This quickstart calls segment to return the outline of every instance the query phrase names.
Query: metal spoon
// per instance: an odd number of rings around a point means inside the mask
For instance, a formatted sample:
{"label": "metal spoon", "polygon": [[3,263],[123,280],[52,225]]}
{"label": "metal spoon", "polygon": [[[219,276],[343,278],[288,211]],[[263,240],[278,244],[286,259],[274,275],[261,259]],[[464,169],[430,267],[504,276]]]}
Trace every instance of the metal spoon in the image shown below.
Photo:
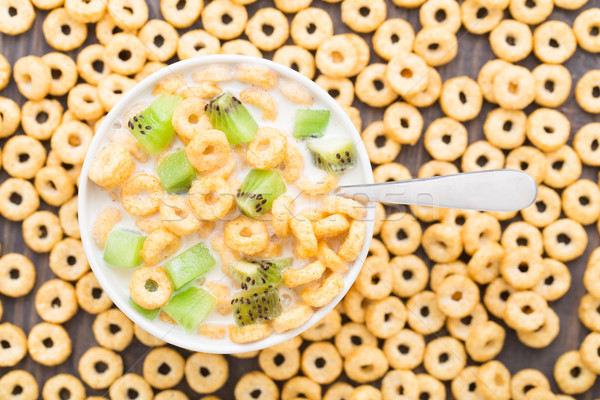
{"label": "metal spoon", "polygon": [[446,208],[467,209],[503,212],[520,210],[532,204],[537,194],[537,182],[528,174],[517,170],[501,169],[466,173],[403,181],[359,185],[341,186],[336,190],[336,194],[362,201],[376,201],[388,204],[397,204],[427,206]]}

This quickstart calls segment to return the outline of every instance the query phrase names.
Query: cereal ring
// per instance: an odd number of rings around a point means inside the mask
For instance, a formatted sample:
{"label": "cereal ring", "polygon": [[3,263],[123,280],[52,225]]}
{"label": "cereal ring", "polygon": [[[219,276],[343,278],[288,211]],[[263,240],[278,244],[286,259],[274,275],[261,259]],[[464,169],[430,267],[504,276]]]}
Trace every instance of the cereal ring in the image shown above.
{"label": "cereal ring", "polygon": [[121,221],[121,213],[117,208],[104,208],[97,217],[92,229],[92,237],[99,249],[104,249],[105,244],[109,233],[117,222]]}
{"label": "cereal ring", "polygon": [[188,358],[185,363],[185,375],[186,381],[195,392],[202,393],[211,393],[221,388],[227,380],[229,375],[229,368],[226,360],[222,355],[214,354],[195,353]]}
{"label": "cereal ring", "polygon": [[10,99],[4,97],[0,97],[0,138],[5,138],[11,136],[15,132],[19,125],[21,117],[21,111],[17,103]]}
{"label": "cereal ring", "polygon": [[77,85],[70,91],[67,99],[67,103],[69,108],[77,118],[90,120],[99,118],[103,115],[105,111],[99,99],[97,87],[83,83],[82,83]]}
{"label": "cereal ring", "polygon": [[506,301],[510,295],[517,291],[499,276],[491,282],[487,287],[483,297],[483,301],[487,309],[490,313],[498,318],[503,318],[506,307]]}
{"label": "cereal ring", "polygon": [[355,282],[355,288],[366,298],[374,300],[382,299],[388,296],[392,292],[393,272],[388,268],[388,264],[384,262],[385,260],[376,258],[372,256],[366,259],[360,272]]}
{"label": "cereal ring", "polygon": [[584,393],[592,387],[596,380],[596,376],[593,372],[589,370],[583,362],[579,351],[575,350],[564,353],[558,358],[554,366],[554,377],[559,388],[563,392],[569,394],[575,394]]}
{"label": "cereal ring", "polygon": [[424,355],[424,366],[427,372],[436,378],[442,380],[449,380],[453,379],[464,369],[467,359],[464,346],[461,342],[454,338],[449,336],[444,336],[433,340],[427,344]]}
{"label": "cereal ring", "polygon": [[116,24],[110,14],[106,13],[96,24],[95,33],[98,40],[102,45],[106,46],[110,41],[114,35],[124,32],[134,34],[137,32],[135,30],[123,29]]}
{"label": "cereal ring", "polygon": [[424,291],[414,295],[407,301],[406,306],[408,310],[408,323],[411,329],[421,334],[426,335],[439,331],[443,326],[447,317],[441,312],[438,306],[435,293],[428,291]]}
{"label": "cereal ring", "polygon": [[81,381],[74,376],[69,374],[58,374],[45,381],[42,391],[42,399],[59,399],[63,396],[73,399],[85,399],[85,388]]}
{"label": "cereal ring", "polygon": [[471,313],[465,317],[461,318],[448,318],[447,320],[446,327],[449,333],[456,338],[465,341],[473,329],[480,324],[488,320],[488,315],[484,306],[480,303],[478,303]]}
{"label": "cereal ring", "polygon": [[74,186],[72,180],[64,169],[64,168],[57,166],[48,166],[40,169],[36,174],[34,184],[41,198],[47,203],[53,206],[59,206],[61,205],[71,198],[74,192]]}
{"label": "cereal ring", "polygon": [[411,93],[404,97],[408,103],[417,107],[426,107],[430,106],[437,101],[440,96],[442,88],[442,80],[440,75],[435,68],[429,68],[425,75],[426,79],[426,89],[416,93]]}
{"label": "cereal ring", "polygon": [[388,367],[388,363],[382,351],[376,347],[367,345],[361,345],[354,350],[344,361],[344,371],[349,378],[359,383],[366,383],[381,378],[387,371]]}
{"label": "cereal ring", "polygon": [[385,21],[378,27],[373,36],[372,40],[373,48],[380,57],[388,61],[396,54],[399,52],[408,52],[412,50],[415,34],[411,25],[406,21],[400,18],[393,18]]}
{"label": "cereal ring", "polygon": [[383,121],[375,121],[368,126],[362,133],[362,139],[370,159],[374,164],[384,164],[394,161],[399,153],[401,148],[400,144],[390,138]]}
{"label": "cereal ring", "polygon": [[500,272],[503,278],[514,288],[518,290],[530,289],[540,282],[544,273],[544,268],[540,254],[526,247],[512,248],[505,246],[506,251],[500,266]]}
{"label": "cereal ring", "polygon": [[189,203],[196,214],[201,220],[210,221],[214,221],[223,218],[229,211],[233,205],[235,196],[233,192],[227,183],[222,177],[209,177],[211,176],[198,179],[192,185],[189,192]]}
{"label": "cereal ring", "polygon": [[97,315],[92,326],[92,330],[96,341],[103,347],[117,351],[121,351],[128,347],[133,337],[133,324],[122,312],[115,308],[112,308]]}
{"label": "cereal ring", "polygon": [[144,330],[137,325],[134,324],[134,334],[137,339],[145,346],[150,347],[164,346],[167,343],[161,340],[149,333]]}
{"label": "cereal ring", "polygon": [[312,223],[310,221],[306,216],[298,215],[290,219],[290,227],[292,233],[297,240],[296,250],[299,256],[302,258],[312,257],[316,255],[318,250],[318,245],[317,240]]}
{"label": "cereal ring", "polygon": [[385,339],[393,336],[402,330],[407,320],[407,310],[401,301],[395,297],[389,297],[382,299],[370,302],[365,311],[365,324],[368,330],[376,336]]}
{"label": "cereal ring", "polygon": [[496,242],[500,239],[501,231],[499,222],[493,217],[487,214],[480,213],[467,219],[461,231],[465,252],[472,255],[482,246],[489,242]]}
{"label": "cereal ring", "polygon": [[81,77],[88,83],[92,85],[97,85],[101,79],[109,75],[110,71],[106,64],[104,55],[105,47],[99,44],[94,44],[86,47],[80,51],[77,57],[77,71]]}
{"label": "cereal ring", "polygon": [[395,55],[388,63],[386,74],[388,82],[394,91],[403,97],[414,95],[427,89],[428,79],[426,79],[429,69],[423,59],[417,55],[407,52]]}
{"label": "cereal ring", "polygon": [[490,7],[480,4],[477,0],[467,0],[461,4],[460,13],[462,23],[465,29],[471,33],[481,35],[489,32],[497,26],[503,18],[504,14],[500,8]]}
{"label": "cereal ring", "polygon": [[260,352],[258,359],[260,368],[271,378],[277,380],[282,380],[286,381],[296,375],[300,367],[300,353],[298,349],[290,349],[283,352],[270,348],[266,348]]}
{"label": "cereal ring", "polygon": [[179,37],[177,32],[173,26],[166,22],[158,19],[154,19],[149,21],[142,27],[138,33],[138,37],[141,41],[148,49],[148,60],[153,61],[166,61],[175,55],[178,47],[178,41]]}
{"label": "cereal ring", "polygon": [[333,272],[328,276],[319,284],[307,286],[306,288],[301,291],[301,296],[305,303],[313,307],[322,307],[328,304],[336,297],[340,294],[344,286],[344,281],[341,275],[338,273]]}
{"label": "cereal ring", "polygon": [[[129,75],[134,74],[140,71],[146,61],[148,51],[140,39],[131,34],[125,33],[118,33],[111,38],[110,42],[106,45],[105,52],[105,61],[109,68],[114,72],[123,75]],[[113,1],[121,1],[119,0],[109,0],[109,3]]]}
{"label": "cereal ring", "polygon": [[493,94],[495,99],[502,108],[513,110],[518,110],[527,107],[535,98],[535,82],[533,76],[530,71],[523,67],[515,65],[511,65],[506,67],[495,76],[493,82]]}
{"label": "cereal ring", "polygon": [[302,372],[311,380],[320,384],[327,384],[332,382],[338,378],[342,371],[342,359],[340,355],[333,344],[326,342],[317,342],[309,345],[303,352],[301,362]]}
{"label": "cereal ring", "polygon": [[381,235],[382,239],[389,251],[395,255],[404,255],[412,253],[419,247],[422,233],[420,224],[412,215],[404,213],[395,213],[387,217],[382,226]]}
{"label": "cereal ring", "polygon": [[23,238],[28,247],[37,252],[42,253],[50,251],[54,245],[62,239],[62,230],[57,216],[49,211],[39,211],[32,214],[25,219],[22,224],[23,234]]}
{"label": "cereal ring", "polygon": [[274,8],[266,7],[258,10],[248,21],[245,27],[245,33],[248,37],[250,41],[260,49],[266,51],[271,51],[280,47],[285,43],[289,36],[289,27],[286,16],[280,11]]}
{"label": "cereal ring", "polygon": [[491,32],[489,37],[492,51],[497,57],[510,62],[516,62],[525,58],[531,53],[533,45],[533,38],[530,28],[524,23],[513,20],[507,19],[500,22]]}
{"label": "cereal ring", "polygon": [[144,263],[153,266],[163,261],[175,253],[179,249],[181,242],[180,237],[163,228],[159,228],[151,232],[144,241],[140,255]]}
{"label": "cereal ring", "polygon": [[0,340],[2,341],[3,345],[0,350],[1,357],[0,358],[0,366],[5,367],[10,367],[15,366],[18,362],[24,358],[27,353],[27,339],[23,331],[17,326],[7,322],[0,324]]}
{"label": "cereal ring", "polygon": [[555,151],[565,145],[569,137],[570,129],[570,122],[563,114],[555,110],[544,108],[539,108],[529,115],[527,122],[527,137],[535,146],[545,152],[550,152]]}
{"label": "cereal ring", "polygon": [[283,161],[285,154],[286,139],[282,132],[274,128],[264,127],[259,129],[255,137],[248,145],[248,149],[246,155],[249,164],[256,168],[263,169],[268,169],[273,168],[280,164]]}
{"label": "cereal ring", "polygon": [[[425,341],[422,335],[407,329],[403,329],[395,335],[385,340],[383,347],[384,353],[391,367],[397,369],[403,369],[407,370],[415,368],[422,363],[425,349]],[[383,381],[382,385],[387,386]]]}
{"label": "cereal ring", "polygon": [[37,101],[27,101],[23,106],[21,113],[21,123],[25,134],[40,140],[46,140],[50,138],[60,123],[62,116],[63,109],[61,104],[56,100],[45,99]]}
{"label": "cereal ring", "polygon": [[17,35],[26,32],[32,25],[35,19],[35,11],[31,3],[27,1],[14,0],[10,0],[2,3],[2,12],[0,15],[0,32],[10,35]]}
{"label": "cereal ring", "polygon": [[51,250],[49,260],[49,266],[53,273],[63,280],[72,281],[77,280],[89,270],[89,265],[85,255],[81,241],[71,238],[67,238],[57,243]]}
{"label": "cereal ring", "polygon": [[209,171],[213,171],[227,159],[230,152],[230,146],[224,133],[215,129],[210,129],[194,136],[190,142],[186,147],[186,154],[188,159],[194,168],[201,172]]}
{"label": "cereal ring", "polygon": [[477,389],[477,378],[478,366],[466,366],[457,377],[452,380],[451,385],[451,391],[455,398],[459,398],[467,400],[473,400],[484,399]]}
{"label": "cereal ring", "polygon": [[106,9],[106,3],[98,0],[93,0],[88,2],[81,0],[65,0],[64,6],[69,16],[78,21],[85,23],[93,23],[97,22],[105,15]]}
{"label": "cereal ring", "polygon": [[434,120],[429,126],[425,134],[425,146],[427,150],[436,160],[453,161],[463,154],[467,146],[467,132],[465,127],[459,122],[451,118],[446,117]]}
{"label": "cereal ring", "polygon": [[393,284],[392,289],[394,293],[400,297],[405,298],[410,297],[424,289],[427,284],[429,276],[429,272],[424,262],[419,258],[413,255],[408,255],[406,256],[399,256],[392,259],[389,264],[392,269],[393,275]]}
{"label": "cereal ring", "polygon": [[423,59],[429,66],[440,66],[448,63],[456,57],[458,49],[456,36],[452,33],[449,33],[444,27],[429,27],[423,29],[417,33],[413,46],[413,51]]}
{"label": "cereal ring", "polygon": [[320,44],[333,35],[333,24],[331,18],[327,12],[318,8],[308,8],[298,12],[294,17],[291,23],[290,32],[292,39],[297,45],[309,50],[316,50]]}
{"label": "cereal ring", "polygon": [[12,297],[20,297],[25,295],[30,292],[35,284],[36,275],[36,271],[31,261],[23,255],[16,253],[9,253],[4,255],[0,259],[0,293]]}
{"label": "cereal ring", "polygon": [[463,318],[470,314],[474,309],[478,303],[479,297],[479,290],[476,284],[466,276],[458,274],[450,276],[443,281],[437,289],[436,296],[439,309],[447,316],[451,318]]}
{"label": "cereal ring", "polygon": [[169,300],[173,290],[173,287],[165,270],[161,267],[151,267],[145,266],[136,270],[129,283],[129,289],[132,300],[141,307],[147,309],[156,309],[166,304]]}
{"label": "cereal ring", "polygon": [[43,34],[46,41],[50,46],[57,50],[64,51],[68,51],[73,50],[81,46],[85,41],[88,32],[86,24],[71,17],[65,8],[56,8],[49,13],[44,20],[42,27]]}
{"label": "cereal ring", "polygon": [[37,399],[39,394],[39,390],[37,382],[33,376],[28,371],[17,369],[7,372],[0,380],[0,395],[7,399],[16,400],[18,399],[29,400]]}
{"label": "cereal ring", "polygon": [[204,1],[199,1],[195,2],[187,1],[182,4],[177,0],[160,0],[160,8],[163,18],[171,25],[176,28],[186,28],[193,24],[199,17],[204,6]]}
{"label": "cereal ring", "polygon": [[[548,301],[553,301],[563,296],[569,289],[571,281],[571,275],[566,265],[556,260],[547,258],[542,261],[544,268],[544,274],[538,284],[532,289],[537,293],[543,296]],[[587,288],[586,280],[587,281],[585,274],[584,276],[584,284]]]}
{"label": "cereal ring", "polygon": [[600,113],[600,70],[590,70],[581,77],[577,83],[575,90],[575,95],[578,105],[585,111],[591,113]]}
{"label": "cereal ring", "polygon": [[382,63],[375,63],[368,66],[357,75],[356,82],[356,88],[355,90],[358,98],[363,102],[373,107],[383,107],[388,105],[394,101],[399,95],[389,87],[386,78],[386,65]]}
{"label": "cereal ring", "polygon": [[465,76],[450,79],[444,82],[440,99],[440,103],[443,111],[447,115],[454,118],[459,121],[466,121],[475,118],[479,113],[481,109],[483,99],[481,90],[475,81]]}
{"label": "cereal ring", "polygon": [[584,164],[592,166],[600,166],[599,155],[600,157],[600,134],[599,136],[600,128],[600,123],[589,123],[580,128],[575,135],[573,142],[573,147]]}
{"label": "cereal ring", "polygon": [[358,50],[353,46],[353,42],[350,37],[343,35],[336,35],[326,39],[318,46],[315,58],[315,62],[318,69],[324,74],[331,77],[336,78],[352,76],[358,61]]}
{"label": "cereal ring", "polygon": [[449,262],[451,263],[440,264],[436,264],[431,268],[430,286],[432,291],[437,292],[439,288],[445,279],[453,275],[467,275],[467,267],[464,262],[460,261]]}
{"label": "cereal ring", "polygon": [[[297,376],[285,383],[282,389],[281,396],[281,400],[290,400],[298,398],[306,398],[312,400],[321,399],[321,386],[317,383],[306,377],[302,376]],[[268,398],[277,398],[277,394],[273,397]]]}
{"label": "cereal ring", "polygon": [[32,327],[29,333],[27,341],[27,345],[29,353],[33,360],[43,365],[50,366],[54,366],[63,363],[71,354],[71,340],[66,330],[61,325],[57,325],[43,322]]}
{"label": "cereal ring", "polygon": [[562,192],[562,199],[563,209],[567,217],[572,219],[584,225],[591,224],[598,220],[600,213],[600,190],[597,184],[590,180],[586,179],[581,179],[570,185]]}
{"label": "cereal ring", "polygon": [[423,234],[422,239],[422,245],[429,259],[437,263],[450,262],[456,260],[462,252],[463,248],[459,229],[451,225],[438,223],[428,227]]}
{"label": "cereal ring", "polygon": [[492,321],[485,321],[473,327],[466,340],[465,347],[469,356],[474,360],[478,362],[484,362],[493,359],[503,348],[505,336],[505,330],[499,325]]}
{"label": "cereal ring", "polygon": [[478,370],[477,383],[477,389],[484,399],[490,399],[494,398],[501,399],[510,399],[510,384],[511,378],[509,370],[500,362],[493,360],[481,365]]}
{"label": "cereal ring", "polygon": [[381,0],[376,1],[354,0],[349,0],[347,1],[343,1],[341,7],[341,21],[356,32],[365,33],[371,32],[377,29],[386,19],[387,11],[385,2]]}
{"label": "cereal ring", "polygon": [[442,28],[451,33],[456,33],[461,25],[461,11],[457,2],[449,0],[435,0],[426,2],[419,10],[419,16],[421,24],[424,29],[435,27]]}
{"label": "cereal ring", "polygon": [[11,178],[4,181],[0,186],[0,213],[3,217],[13,221],[21,221],[26,218],[38,209],[39,205],[39,198],[34,186],[30,182],[23,179]]}
{"label": "cereal ring", "polygon": [[519,21],[531,25],[535,25],[544,21],[552,12],[554,5],[553,0],[547,0],[537,1],[533,4],[528,3],[524,0],[511,0],[509,6],[509,10],[512,16]]}
{"label": "cereal ring", "polygon": [[137,82],[133,79],[128,78],[117,74],[111,74],[100,81],[98,85],[98,98],[105,111],[109,111],[114,107],[127,91],[129,91]]}
{"label": "cereal ring", "polygon": [[145,1],[139,0],[108,0],[107,7],[109,15],[115,24],[123,30],[136,30],[142,27],[148,19],[148,7]]}
{"label": "cereal ring", "polygon": [[354,87],[352,82],[347,78],[335,78],[324,75],[321,75],[314,81],[322,88],[342,106],[350,106],[354,99]]}
{"label": "cereal ring", "polygon": [[536,28],[533,35],[533,51],[537,58],[546,63],[557,64],[563,63],[571,57],[577,48],[577,41],[572,29],[566,23],[559,21],[547,21]]}
{"label": "cereal ring", "polygon": [[110,350],[99,347],[90,347],[80,358],[78,364],[78,369],[81,379],[89,386],[94,389],[107,389],[123,372],[123,361],[120,355]]}
{"label": "cereal ring", "polygon": [[419,111],[414,107],[406,103],[400,102],[396,102],[387,108],[384,114],[383,120],[386,132],[395,142],[414,145],[420,138],[423,126],[423,119]]}
{"label": "cereal ring", "polygon": [[176,49],[178,58],[181,60],[205,55],[218,54],[220,50],[220,42],[216,37],[205,31],[200,29],[196,29],[187,32],[180,37],[177,43]]}
{"label": "cereal ring", "polygon": [[35,307],[39,316],[45,321],[58,324],[63,323],[73,317],[77,310],[77,303],[73,286],[66,282],[59,279],[52,279],[44,283],[37,291],[35,299]]}
{"label": "cereal ring", "polygon": [[517,221],[510,224],[503,233],[501,243],[505,250],[511,250],[519,248],[525,248],[535,254],[541,255],[543,251],[541,233],[534,226],[522,221]]}
{"label": "cereal ring", "polygon": [[158,389],[163,389],[170,388],[176,385],[183,379],[184,373],[184,366],[185,362],[183,357],[176,351],[170,348],[164,347],[153,349],[145,356],[143,364],[143,376],[152,386]]}
{"label": "cereal ring", "polygon": [[75,287],[75,293],[79,306],[85,311],[91,314],[97,314],[111,308],[112,302],[108,296],[104,291],[98,282],[94,274],[90,271],[78,280]]}
{"label": "cereal ring", "polygon": [[202,24],[208,32],[220,39],[227,40],[236,38],[242,34],[248,18],[247,11],[243,5],[239,5],[228,0],[220,0],[209,3],[204,9],[201,15],[202,20]]}
{"label": "cereal ring", "polygon": [[377,338],[367,330],[365,326],[358,323],[350,322],[343,325],[339,331],[335,336],[334,341],[337,348],[342,357],[348,357],[354,350],[363,345],[372,346],[377,346]]}
{"label": "cereal ring", "polygon": [[19,92],[29,100],[41,100],[47,95],[50,89],[51,79],[51,72],[49,67],[41,58],[34,56],[27,56],[19,59],[15,62],[14,67],[13,76],[18,88]]}
{"label": "cereal ring", "polygon": [[[144,216],[152,214],[159,211],[160,204],[163,193],[162,187],[159,180],[154,176],[143,174],[139,174],[128,181],[121,187],[121,202],[125,210],[132,215],[139,216]],[[139,194],[145,191],[149,194],[146,198],[141,198]],[[113,145],[109,145],[106,148]]]}
{"label": "cereal ring", "polygon": [[559,189],[567,186],[574,182],[580,177],[582,170],[581,162],[573,149],[567,145],[565,145],[556,151],[551,153],[546,153],[547,163],[547,171],[544,179],[544,183],[549,186]]}
{"label": "cereal ring", "polygon": [[340,313],[334,309],[327,314],[323,319],[301,334],[302,338],[309,341],[317,341],[326,340],[331,338],[338,334],[341,328],[341,324],[342,320]]}
{"label": "cereal ring", "polygon": [[381,381],[381,391],[384,399],[391,399],[398,396],[399,393],[408,398],[418,398],[419,387],[415,375],[412,371],[396,369],[388,372]]}
{"label": "cereal ring", "polygon": [[546,107],[557,107],[563,104],[566,100],[570,92],[572,84],[572,79],[570,73],[567,68],[561,65],[539,64],[532,72],[535,82],[535,102],[541,106]]}
{"label": "cereal ring", "polygon": [[481,89],[483,96],[488,102],[492,103],[496,103],[493,91],[493,83],[494,79],[498,73],[502,71],[512,64],[500,59],[488,60],[484,65],[483,65],[478,74],[477,81]]}
{"label": "cereal ring", "polygon": [[202,224],[201,222],[192,211],[191,205],[186,197],[175,195],[170,195],[161,202],[160,207],[160,211],[162,223],[166,229],[175,234],[181,236],[193,233],[199,229]]}
{"label": "cereal ring", "polygon": [[501,261],[504,256],[504,249],[498,244],[494,242],[490,242],[477,250],[472,256],[467,265],[467,271],[470,277],[476,282],[480,284],[487,284],[494,280],[499,275]]}
{"label": "cereal ring", "polygon": [[533,147],[529,146],[523,146],[516,148],[509,153],[506,159],[505,168],[519,170],[526,172],[534,178],[539,185],[542,182],[546,175],[547,171],[547,164],[545,154]]}
{"label": "cereal ring", "polygon": [[5,88],[8,84],[10,79],[11,73],[11,66],[4,56],[0,54],[0,90]]}
{"label": "cereal ring", "polygon": [[[243,400],[264,400],[275,399],[279,397],[279,390],[277,386],[268,376],[261,372],[257,371],[253,371],[245,374],[236,383],[234,390],[234,395],[236,399]],[[294,381],[292,380],[288,381],[289,382]]]}
{"label": "cereal ring", "polygon": [[126,373],[118,378],[109,388],[108,394],[111,399],[124,398],[129,397],[129,393],[138,393],[136,399],[141,400],[151,400],[153,397],[153,392],[151,386],[139,375],[132,373]]}
{"label": "cereal ring", "polygon": [[512,328],[519,331],[532,332],[541,327],[546,319],[548,306],[546,300],[540,295],[532,291],[520,291],[510,295],[506,302],[506,308],[504,312],[504,319],[507,325]]}
{"label": "cereal ring", "polygon": [[248,255],[257,253],[265,249],[268,245],[269,241],[269,237],[265,222],[253,220],[243,216],[241,216],[227,223],[225,227],[225,244],[232,249],[240,251]]}
{"label": "cereal ring", "polygon": [[581,344],[580,349],[580,353],[581,359],[584,365],[594,373],[600,371],[599,364],[598,348],[600,348],[600,334],[596,332],[591,332],[593,333],[588,334]]}
{"label": "cereal ring", "polygon": [[542,233],[544,244],[544,249],[549,256],[560,261],[570,261],[582,255],[585,250],[588,241],[586,232],[582,225],[572,219],[564,218],[556,221],[544,228]]}
{"label": "cereal ring", "polygon": [[[584,11],[577,15],[573,23],[573,33],[575,34],[578,43],[581,48],[589,52],[596,53],[600,51],[600,41],[597,34],[594,34],[598,22],[600,18],[600,10],[597,8],[592,8]],[[581,1],[573,1],[568,4],[562,0],[556,0],[562,2],[561,6],[568,7],[573,6],[577,7]]]}
{"label": "cereal ring", "polygon": [[495,147],[488,142],[483,140],[480,140],[472,143],[468,146],[463,155],[461,161],[461,167],[464,172],[470,172],[488,170],[499,169],[504,166],[505,157],[501,150]]}
{"label": "cereal ring", "polygon": [[541,389],[550,390],[550,384],[544,374],[537,370],[533,369],[523,369],[516,373],[511,380],[511,394],[513,399],[518,400],[525,400],[529,397],[529,392],[534,389]]}

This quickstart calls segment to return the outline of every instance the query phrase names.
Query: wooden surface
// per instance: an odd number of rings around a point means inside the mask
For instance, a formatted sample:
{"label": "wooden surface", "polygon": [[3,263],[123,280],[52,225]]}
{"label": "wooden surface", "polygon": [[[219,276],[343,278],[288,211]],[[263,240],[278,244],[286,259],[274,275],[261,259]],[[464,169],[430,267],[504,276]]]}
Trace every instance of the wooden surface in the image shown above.
{"label": "wooden surface", "polygon": [[[573,278],[571,289],[563,298],[550,305],[560,316],[560,333],[550,347],[540,350],[530,349],[521,344],[512,330],[508,330],[505,346],[498,359],[507,365],[513,373],[524,368],[536,368],[544,372],[556,390],[552,372],[556,358],[566,351],[576,349],[588,332],[578,320],[577,309],[581,296],[586,292],[581,281],[588,256],[593,249],[600,245],[598,233],[593,225],[586,228],[589,236],[589,243],[584,256],[568,264]],[[11,322],[23,328],[26,333],[41,320],[36,313],[33,305],[36,290],[45,281],[54,277],[48,266],[48,255],[35,253],[26,247],[22,239],[21,224],[0,219],[0,241],[2,245],[2,253],[17,252],[25,254],[34,262],[38,275],[34,290],[27,296],[17,299],[0,296],[4,309],[3,322]],[[96,345],[91,329],[94,316],[81,311],[64,325],[73,340],[73,353],[65,363],[56,367],[46,367],[36,363],[28,356],[14,368],[27,369],[36,377],[41,387],[46,379],[58,373],[72,373],[77,375],[77,361],[87,348]],[[449,64],[438,69],[445,80],[454,76],[465,75],[475,78],[481,66],[493,56],[489,46],[488,35],[478,36],[472,35],[461,29],[458,33],[459,49],[457,58]],[[54,50],[45,43],[42,32],[42,23],[47,12],[38,11],[34,26],[25,34],[13,37],[0,34],[0,51],[12,64],[20,57],[31,54],[40,56]],[[257,359],[241,360],[229,357],[230,377],[226,385],[216,393],[224,399],[233,399],[233,388],[240,376],[247,372],[258,369]],[[600,55],[587,53],[579,49],[565,65],[571,70],[574,85],[587,70],[600,67]],[[422,139],[414,146],[403,146],[398,161],[406,165],[415,176],[419,166],[430,159],[423,146]],[[560,109],[571,121],[573,134],[583,125],[592,121],[600,121],[600,117],[587,114],[581,110],[572,96]],[[143,356],[150,350],[135,340],[122,354],[126,371],[141,373]],[[466,123],[469,133],[469,142],[484,138],[482,128],[485,115],[494,107],[486,102],[480,115],[476,120]],[[418,11],[398,8],[388,1],[388,18],[401,17],[412,23],[415,29],[420,29]],[[335,24],[335,33],[349,32],[348,28],[341,23],[339,4],[328,4],[319,0],[313,2],[313,6],[325,8],[330,14]],[[383,110],[370,108],[356,101],[354,105],[360,109],[364,128],[369,123],[382,118]],[[550,18],[571,24],[578,12],[556,9]],[[17,91],[15,83],[11,80],[9,86],[0,92],[0,96],[9,97],[23,105],[24,99]],[[421,111],[426,125],[443,114],[437,104]],[[271,0],[260,0],[248,7],[250,17],[258,8],[274,6]],[[589,399],[600,396],[600,378],[590,392],[576,398]],[[583,177],[598,181],[598,168],[584,167]],[[151,18],[161,18],[157,0],[151,0]],[[184,382],[177,387],[185,392],[193,399],[201,397],[189,389]],[[531,56],[521,63],[531,69],[539,62]],[[96,42],[91,24],[86,45]],[[91,390],[87,387],[88,395],[107,395],[106,391]],[[600,5],[600,0],[590,0],[586,8]],[[0,181],[4,181],[8,175],[3,170],[0,174]],[[198,20],[190,29],[202,28]],[[381,61],[373,52],[371,62]],[[8,368],[0,368],[0,377],[7,372]],[[370,44],[372,35],[362,35]],[[265,57],[271,58],[272,53],[265,53]],[[42,209],[53,209],[43,204]],[[186,357],[189,353],[185,351],[180,351]],[[70,56],[75,56],[77,52],[70,52]]]}

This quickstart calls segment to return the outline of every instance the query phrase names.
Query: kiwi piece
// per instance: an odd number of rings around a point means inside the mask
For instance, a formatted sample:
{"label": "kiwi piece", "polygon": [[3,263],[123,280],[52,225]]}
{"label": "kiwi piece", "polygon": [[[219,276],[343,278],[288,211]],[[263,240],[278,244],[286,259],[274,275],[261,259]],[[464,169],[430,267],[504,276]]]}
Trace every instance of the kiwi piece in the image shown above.
{"label": "kiwi piece", "polygon": [[134,268],[141,264],[142,260],[140,254],[145,238],[145,237],[135,232],[124,230],[114,230],[109,233],[106,242],[103,258],[106,263],[116,266],[126,268]]}
{"label": "kiwi piece", "polygon": [[187,289],[172,296],[168,303],[161,308],[188,332],[194,331],[213,309],[216,304],[216,299],[207,291],[201,288],[192,286]]}
{"label": "kiwi piece", "polygon": [[258,129],[257,123],[243,104],[229,92],[225,92],[214,99],[205,107],[213,127],[224,132],[230,144],[233,145],[250,142],[254,137]]}
{"label": "kiwi piece", "polygon": [[277,170],[266,170],[252,169],[245,178],[236,196],[236,203],[243,213],[250,218],[256,218],[262,215],[271,209],[273,201],[287,190],[285,183]]}
{"label": "kiwi piece", "polygon": [[143,148],[151,155],[156,155],[166,148],[173,138],[174,133],[174,129],[172,125],[172,116],[175,109],[183,99],[179,96],[171,95],[161,95],[151,102],[149,107],[129,119],[128,124],[129,130],[140,143]]}
{"label": "kiwi piece", "polygon": [[292,262],[292,258],[283,258],[279,259],[272,259],[240,260],[233,264],[231,268],[231,276],[236,280],[241,283],[241,288],[245,290],[251,289],[259,286],[272,285],[276,285],[280,283],[282,279],[282,271],[290,266]]}
{"label": "kiwi piece", "polygon": [[357,159],[356,151],[352,139],[337,137],[323,139],[307,143],[307,147],[311,153],[314,164],[319,168],[329,173],[335,174],[339,174],[355,166]]}
{"label": "kiwi piece", "polygon": [[330,110],[299,109],[296,112],[294,129],[293,130],[293,137],[297,139],[316,138],[320,138],[324,135],[328,125],[330,117]]}
{"label": "kiwi piece", "polygon": [[211,254],[207,247],[201,242],[192,247],[165,263],[164,267],[174,287],[174,290],[178,290],[193,280],[208,272],[216,263],[215,259]]}
{"label": "kiwi piece", "polygon": [[167,155],[159,161],[156,167],[156,171],[163,188],[169,193],[177,193],[186,191],[190,188],[193,181],[197,176],[193,167],[189,162],[186,155],[185,150],[182,149]]}
{"label": "kiwi piece", "polygon": [[281,306],[278,289],[271,285],[256,288],[242,292],[233,297],[231,303],[233,307],[233,313],[235,321],[238,327],[259,323],[264,321],[268,321],[275,318],[281,314]]}
{"label": "kiwi piece", "polygon": [[155,319],[158,315],[160,311],[160,308],[152,309],[145,309],[133,301],[133,299],[129,298],[129,303],[131,307],[145,318],[151,321]]}

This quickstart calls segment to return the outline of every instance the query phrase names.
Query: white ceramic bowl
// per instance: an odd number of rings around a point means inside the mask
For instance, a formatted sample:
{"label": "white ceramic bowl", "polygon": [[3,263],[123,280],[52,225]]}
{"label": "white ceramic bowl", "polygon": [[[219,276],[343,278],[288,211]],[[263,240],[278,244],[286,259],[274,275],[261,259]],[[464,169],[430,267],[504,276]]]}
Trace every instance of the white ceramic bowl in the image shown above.
{"label": "white ceramic bowl", "polygon": [[[109,143],[108,139],[116,124],[131,106],[150,94],[156,83],[173,74],[188,75],[202,67],[212,64],[253,64],[265,66],[278,73],[282,78],[300,83],[310,90],[314,98],[320,101],[332,111],[332,122],[336,117],[339,122],[337,129],[344,129],[354,140],[358,156],[357,167],[345,173],[342,183],[373,183],[373,177],[368,155],[359,135],[351,121],[340,106],[327,93],[311,80],[291,69],[264,59],[233,55],[215,55],[195,58],[175,63],[156,72],[139,83],[124,95],[108,114],[95,134],[83,165],[79,186],[79,221],[83,246],[92,269],[102,287],[118,308],[122,311],[135,323],[153,335],[174,345],[194,351],[225,354],[247,352],[269,347],[289,339],[301,333],[322,319],[344,296],[355,280],[367,255],[374,226],[374,207],[368,207],[366,222],[366,240],[358,257],[345,277],[345,285],[343,291],[328,305],[317,310],[309,321],[300,327],[281,334],[274,334],[260,341],[243,345],[231,342],[228,338],[221,340],[211,340],[195,334],[186,333],[181,327],[168,324],[157,319],[150,321],[139,314],[129,304],[128,281],[134,271],[108,265],[103,260],[103,255],[92,239],[91,233],[93,224],[98,214],[105,205],[98,200],[107,194],[87,178],[90,166],[102,147]],[[114,207],[121,207],[117,200]]]}

